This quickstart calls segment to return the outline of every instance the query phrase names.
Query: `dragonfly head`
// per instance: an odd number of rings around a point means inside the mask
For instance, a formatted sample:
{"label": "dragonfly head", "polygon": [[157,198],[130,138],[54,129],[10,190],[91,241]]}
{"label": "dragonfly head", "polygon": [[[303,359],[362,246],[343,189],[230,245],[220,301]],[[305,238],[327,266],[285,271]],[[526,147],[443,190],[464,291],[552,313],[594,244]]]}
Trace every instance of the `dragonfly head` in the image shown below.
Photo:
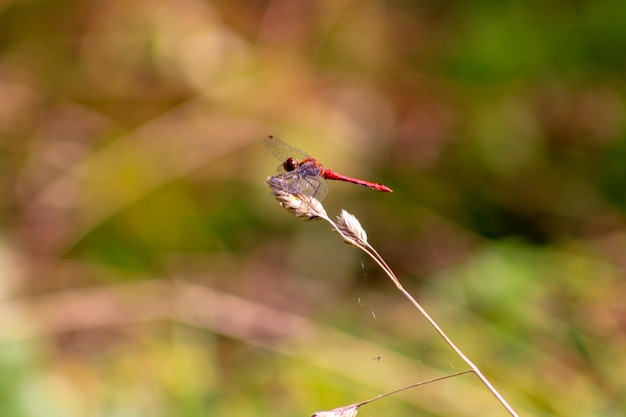
{"label": "dragonfly head", "polygon": [[286,172],[290,172],[295,170],[298,166],[299,165],[293,158],[289,158],[283,162],[283,167]]}

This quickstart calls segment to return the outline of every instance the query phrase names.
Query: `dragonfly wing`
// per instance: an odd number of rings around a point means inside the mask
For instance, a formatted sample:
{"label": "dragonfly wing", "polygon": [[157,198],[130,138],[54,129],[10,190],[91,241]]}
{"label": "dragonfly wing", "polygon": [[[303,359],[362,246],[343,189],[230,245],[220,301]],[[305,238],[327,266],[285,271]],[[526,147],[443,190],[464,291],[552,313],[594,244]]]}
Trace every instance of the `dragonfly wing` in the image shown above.
{"label": "dragonfly wing", "polygon": [[302,194],[314,197],[319,201],[321,201],[326,197],[328,190],[328,184],[326,180],[320,177],[305,177],[302,182],[306,184],[304,186],[308,191]]}
{"label": "dragonfly wing", "polygon": [[279,174],[284,174],[286,172],[284,168],[283,164],[281,164],[277,167],[276,172]]}
{"label": "dragonfly wing", "polygon": [[320,201],[326,197],[328,190],[328,185],[326,180],[320,177],[304,176],[300,175],[297,171],[291,171],[278,176],[281,181],[282,188],[286,191],[292,194],[299,194],[308,197],[313,197]]}
{"label": "dragonfly wing", "polygon": [[293,158],[300,161],[311,157],[307,153],[297,148],[290,146],[274,136],[271,135],[264,138],[264,144],[267,150],[275,157],[282,162],[289,158]]}

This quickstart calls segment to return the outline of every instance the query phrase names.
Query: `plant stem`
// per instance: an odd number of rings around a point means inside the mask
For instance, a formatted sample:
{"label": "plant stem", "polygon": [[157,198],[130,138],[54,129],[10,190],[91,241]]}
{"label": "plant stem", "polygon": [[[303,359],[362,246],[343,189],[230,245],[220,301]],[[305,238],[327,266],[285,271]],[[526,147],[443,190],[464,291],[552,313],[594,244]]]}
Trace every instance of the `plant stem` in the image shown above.
{"label": "plant stem", "polygon": [[355,227],[354,225],[348,225],[344,224],[338,225],[334,223],[330,219],[325,218],[344,239],[347,242],[360,249],[370,256],[383,270],[402,293],[421,313],[435,330],[461,359],[462,359],[483,383],[487,388],[513,417],[519,416],[482,373],[478,367],[459,349],[419,303],[406,291],[392,270],[384,260],[372,246],[367,242],[365,232],[363,231],[364,238],[360,237],[360,234],[351,229]]}
{"label": "plant stem", "polygon": [[374,248],[366,242],[364,247],[360,248],[365,252],[384,270],[397,287],[403,294],[420,312],[437,332],[454,351],[471,369],[489,390],[513,417],[519,417],[513,409],[483,374],[477,366],[459,349],[419,303],[403,287],[391,269],[380,255],[376,252]]}

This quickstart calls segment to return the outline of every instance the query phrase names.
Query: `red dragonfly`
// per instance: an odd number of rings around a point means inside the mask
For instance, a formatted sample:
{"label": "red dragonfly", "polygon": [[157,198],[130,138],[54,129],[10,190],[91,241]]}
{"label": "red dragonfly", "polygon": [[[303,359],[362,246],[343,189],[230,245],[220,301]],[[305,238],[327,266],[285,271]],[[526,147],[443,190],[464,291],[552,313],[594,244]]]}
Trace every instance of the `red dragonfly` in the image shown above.
{"label": "red dragonfly", "polygon": [[320,201],[327,195],[328,187],[326,179],[343,181],[365,186],[374,190],[382,192],[394,192],[390,188],[384,185],[373,182],[367,181],[345,176],[325,168],[315,159],[304,152],[285,143],[273,136],[268,136],[264,139],[264,143],[269,152],[283,163],[279,167],[279,176],[284,183],[286,191],[295,194],[301,194],[306,196],[313,197]]}

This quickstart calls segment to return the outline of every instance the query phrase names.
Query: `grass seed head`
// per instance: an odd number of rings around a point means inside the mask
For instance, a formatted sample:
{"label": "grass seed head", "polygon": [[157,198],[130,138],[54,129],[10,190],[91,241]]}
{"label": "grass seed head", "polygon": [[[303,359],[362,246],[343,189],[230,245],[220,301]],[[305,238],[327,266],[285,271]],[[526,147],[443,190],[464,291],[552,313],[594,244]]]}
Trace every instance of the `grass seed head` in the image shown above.
{"label": "grass seed head", "polygon": [[343,209],[341,213],[337,218],[337,227],[342,234],[345,241],[350,244],[356,246],[363,246],[367,245],[367,234],[356,217]]}
{"label": "grass seed head", "polygon": [[320,202],[315,198],[289,192],[285,186],[284,181],[278,176],[267,177],[266,182],[272,191],[272,194],[282,207],[299,218],[307,220],[319,220],[328,218],[326,211]]}
{"label": "grass seed head", "polygon": [[345,407],[341,407],[333,410],[327,411],[320,411],[315,413],[310,417],[353,417],[357,414],[359,409],[359,405],[354,404]]}

